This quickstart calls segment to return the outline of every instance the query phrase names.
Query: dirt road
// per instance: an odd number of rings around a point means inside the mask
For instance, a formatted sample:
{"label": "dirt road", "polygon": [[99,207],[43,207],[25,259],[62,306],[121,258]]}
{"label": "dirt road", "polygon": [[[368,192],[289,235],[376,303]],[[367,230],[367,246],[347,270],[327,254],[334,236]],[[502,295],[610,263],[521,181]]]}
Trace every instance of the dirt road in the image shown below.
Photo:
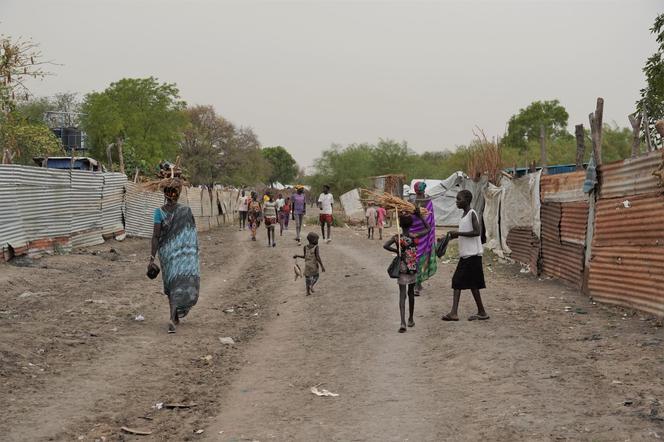
{"label": "dirt road", "polygon": [[[176,335],[165,334],[167,307],[159,282],[148,281],[144,275],[148,244],[144,239],[110,243],[75,254],[25,262],[33,267],[0,266],[0,431],[3,440],[199,440],[230,441],[253,440],[427,441],[454,440],[656,440],[664,436],[663,401],[664,333],[658,321],[641,315],[599,305],[558,284],[519,273],[519,268],[485,259],[488,288],[484,294],[491,321],[446,323],[439,320],[451,301],[449,282],[455,261],[444,264],[416,304],[416,327],[398,335],[397,288],[384,272],[390,258],[377,241],[367,241],[360,230],[336,229],[334,243],[321,245],[321,255],[329,271],[323,275],[316,294],[306,298],[302,281],[292,283],[292,255],[298,250],[289,231],[275,249],[247,241],[249,235],[228,228],[201,234],[203,281],[201,299]],[[340,396],[319,398],[309,391],[316,384]],[[462,297],[461,314],[474,314],[470,295]],[[121,426],[152,432],[146,436],[122,434]],[[185,404],[188,408],[158,409],[161,404]],[[221,344],[221,337],[233,337],[234,345]]]}

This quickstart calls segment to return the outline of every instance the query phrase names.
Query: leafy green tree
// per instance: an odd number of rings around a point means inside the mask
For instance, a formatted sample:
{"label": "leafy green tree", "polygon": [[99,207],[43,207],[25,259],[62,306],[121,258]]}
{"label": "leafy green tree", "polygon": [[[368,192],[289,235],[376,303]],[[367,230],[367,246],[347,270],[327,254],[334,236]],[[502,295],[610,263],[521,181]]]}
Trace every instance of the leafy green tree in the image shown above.
{"label": "leafy green tree", "polygon": [[119,150],[121,167],[123,154],[129,168],[137,167],[145,171],[155,168],[159,162],[165,159],[173,158],[177,155],[183,130],[186,124],[186,117],[184,113],[185,103],[180,98],[176,84],[160,83],[153,77],[139,79],[125,79],[112,83],[104,92],[94,92],[86,95],[82,107],[83,116],[81,121],[83,129],[87,132],[93,154],[99,158],[106,158],[107,150],[112,143]]}
{"label": "leafy green tree", "polygon": [[299,171],[296,161],[284,147],[280,146],[276,146],[272,147],[266,147],[261,150],[263,158],[271,164],[272,171],[268,179],[270,183],[280,182],[284,184],[291,184],[298,175]]}
{"label": "leafy green tree", "polygon": [[543,124],[548,141],[558,138],[571,139],[572,135],[567,132],[567,127],[569,115],[565,109],[557,99],[548,101],[536,101],[532,103],[524,109],[520,109],[518,113],[512,116],[508,122],[508,126],[507,133],[503,140],[503,144],[525,150],[529,142],[539,140],[540,134],[540,128]]}
{"label": "leafy green tree", "polygon": [[223,159],[225,154],[232,148],[231,144],[236,131],[232,124],[217,114],[212,106],[195,106],[187,108],[186,113],[188,123],[183,132],[181,150],[183,165],[187,171],[190,182],[195,185],[204,184],[210,186],[218,182],[222,175]]}
{"label": "leafy green tree", "polygon": [[62,155],[63,153],[60,143],[49,128],[44,123],[32,123],[25,119],[13,113],[8,114],[0,117],[0,145],[6,149],[5,154],[5,161],[13,163],[29,165],[34,165],[33,157],[46,156]]}
{"label": "leafy green tree", "polygon": [[652,139],[659,139],[659,135],[654,128],[655,121],[664,117],[664,12],[656,17],[655,21],[650,30],[655,36],[658,47],[657,52],[648,58],[643,69],[646,79],[646,87],[640,90],[641,99],[637,102],[637,109],[640,113],[645,110],[648,118],[648,125]]}

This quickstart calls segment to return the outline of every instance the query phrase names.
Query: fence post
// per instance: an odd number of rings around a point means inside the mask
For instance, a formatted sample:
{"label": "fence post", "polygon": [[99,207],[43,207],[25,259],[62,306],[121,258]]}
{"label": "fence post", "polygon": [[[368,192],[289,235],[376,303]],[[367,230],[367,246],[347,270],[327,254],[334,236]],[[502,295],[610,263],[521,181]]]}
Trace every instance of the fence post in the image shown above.
{"label": "fence post", "polygon": [[603,104],[604,104],[603,98],[598,97],[595,112],[589,114],[589,119],[591,130],[593,150],[596,166],[600,166],[602,163],[602,148],[601,150],[602,137]]}
{"label": "fence post", "polygon": [[545,131],[544,124],[540,124],[540,148],[541,158],[542,174],[547,174],[548,170],[547,169],[547,154],[546,150]]}
{"label": "fence post", "polygon": [[633,158],[639,155],[640,151],[641,141],[640,136],[640,132],[642,121],[642,115],[638,115],[638,117],[634,114],[627,115],[632,128],[633,136],[631,157]]}
{"label": "fence post", "polygon": [[576,153],[576,171],[583,170],[583,161],[585,154],[585,135],[584,128],[583,124],[579,124],[575,126],[575,132],[577,148]]}

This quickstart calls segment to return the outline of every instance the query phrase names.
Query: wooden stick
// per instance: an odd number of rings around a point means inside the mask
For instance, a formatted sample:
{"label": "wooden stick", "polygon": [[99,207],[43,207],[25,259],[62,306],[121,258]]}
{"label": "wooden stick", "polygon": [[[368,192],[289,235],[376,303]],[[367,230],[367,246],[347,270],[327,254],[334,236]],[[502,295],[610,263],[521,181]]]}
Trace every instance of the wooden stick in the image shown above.
{"label": "wooden stick", "polygon": [[548,174],[547,159],[546,145],[545,134],[545,129],[543,123],[540,126],[540,150],[541,156],[542,174]]}
{"label": "wooden stick", "polygon": [[575,133],[577,146],[576,157],[576,170],[578,171],[583,170],[583,161],[585,154],[585,147],[584,128],[583,124],[579,124],[575,126]]}
{"label": "wooden stick", "polygon": [[632,128],[633,136],[631,157],[634,158],[640,154],[641,144],[640,132],[642,123],[643,116],[641,113],[638,117],[634,114],[627,115]]}

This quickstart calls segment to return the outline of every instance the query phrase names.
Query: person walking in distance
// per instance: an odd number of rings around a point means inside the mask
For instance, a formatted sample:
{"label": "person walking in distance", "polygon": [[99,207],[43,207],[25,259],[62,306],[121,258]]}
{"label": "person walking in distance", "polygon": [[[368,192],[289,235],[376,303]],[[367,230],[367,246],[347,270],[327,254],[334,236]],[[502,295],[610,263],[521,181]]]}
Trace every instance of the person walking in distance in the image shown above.
{"label": "person walking in distance", "polygon": [[320,210],[319,221],[321,226],[322,238],[326,240],[326,233],[325,228],[327,225],[327,243],[331,243],[331,228],[333,221],[333,207],[334,201],[333,196],[328,185],[324,185],[323,190],[318,199],[318,205]]}
{"label": "person walking in distance", "polygon": [[479,290],[486,288],[485,283],[482,261],[483,250],[480,225],[476,212],[470,206],[472,199],[472,193],[467,190],[461,190],[456,196],[456,204],[458,208],[463,210],[463,216],[459,223],[459,231],[450,231],[450,238],[459,240],[459,252],[460,258],[455,272],[452,279],[453,303],[450,313],[443,315],[442,320],[447,321],[458,321],[458,307],[462,290],[470,289],[477,307],[477,313],[468,317],[468,321],[479,320],[488,320],[490,316],[486,313]]}
{"label": "person walking in distance", "polygon": [[304,192],[304,188],[301,184],[296,187],[296,192],[293,196],[292,211],[293,220],[295,221],[296,229],[296,236],[295,240],[301,245],[301,231],[303,223],[304,217],[306,214],[306,196]]}
{"label": "person walking in distance", "polygon": [[238,197],[238,202],[237,200],[238,205],[239,221],[240,226],[239,230],[243,230],[246,229],[246,225],[249,199],[245,194],[245,190],[242,190]]}
{"label": "person walking in distance", "polygon": [[[399,276],[397,280],[399,288],[399,307],[401,323],[398,332],[403,333],[407,331],[407,327],[414,327],[415,286],[417,279],[418,265],[417,254],[418,242],[429,233],[430,227],[427,222],[420,214],[419,208],[416,208],[415,215],[400,215],[399,221],[402,231],[401,235],[397,234],[388,240],[384,245],[384,249],[397,254],[399,258]],[[416,233],[412,231],[413,219],[421,219],[424,228]],[[409,303],[409,318],[407,324],[405,318],[405,302],[407,296]]]}
{"label": "person walking in distance", "polygon": [[251,231],[251,237],[252,241],[256,241],[256,236],[257,230],[260,225],[262,214],[262,210],[261,205],[258,201],[258,196],[256,192],[252,192],[249,200],[248,209],[248,219]]}
{"label": "person walking in distance", "polygon": [[373,201],[368,201],[367,206],[368,204],[365,214],[368,235],[368,239],[374,240],[374,232],[377,222],[377,212],[375,207]]}
{"label": "person walking in distance", "polygon": [[273,198],[272,194],[268,194],[268,201],[263,204],[263,215],[267,232],[268,246],[276,247],[276,234],[275,229],[277,222],[277,205]]}
{"label": "person walking in distance", "polygon": [[386,209],[380,206],[378,206],[376,210],[377,214],[377,225],[379,232],[379,239],[382,240],[383,238],[383,229],[385,224],[386,216],[387,218],[387,213]]}
{"label": "person walking in distance", "polygon": [[283,218],[281,212],[282,209],[285,203],[285,199],[284,199],[282,194],[280,193],[278,194],[277,195],[277,199],[275,200],[277,213],[277,220],[280,226],[280,236],[282,235],[283,229]]}
{"label": "person walking in distance", "polygon": [[283,230],[288,230],[288,227],[291,214],[291,201],[290,197],[286,197],[284,204],[281,208],[279,214],[281,218],[280,231],[280,237],[283,233]]}

